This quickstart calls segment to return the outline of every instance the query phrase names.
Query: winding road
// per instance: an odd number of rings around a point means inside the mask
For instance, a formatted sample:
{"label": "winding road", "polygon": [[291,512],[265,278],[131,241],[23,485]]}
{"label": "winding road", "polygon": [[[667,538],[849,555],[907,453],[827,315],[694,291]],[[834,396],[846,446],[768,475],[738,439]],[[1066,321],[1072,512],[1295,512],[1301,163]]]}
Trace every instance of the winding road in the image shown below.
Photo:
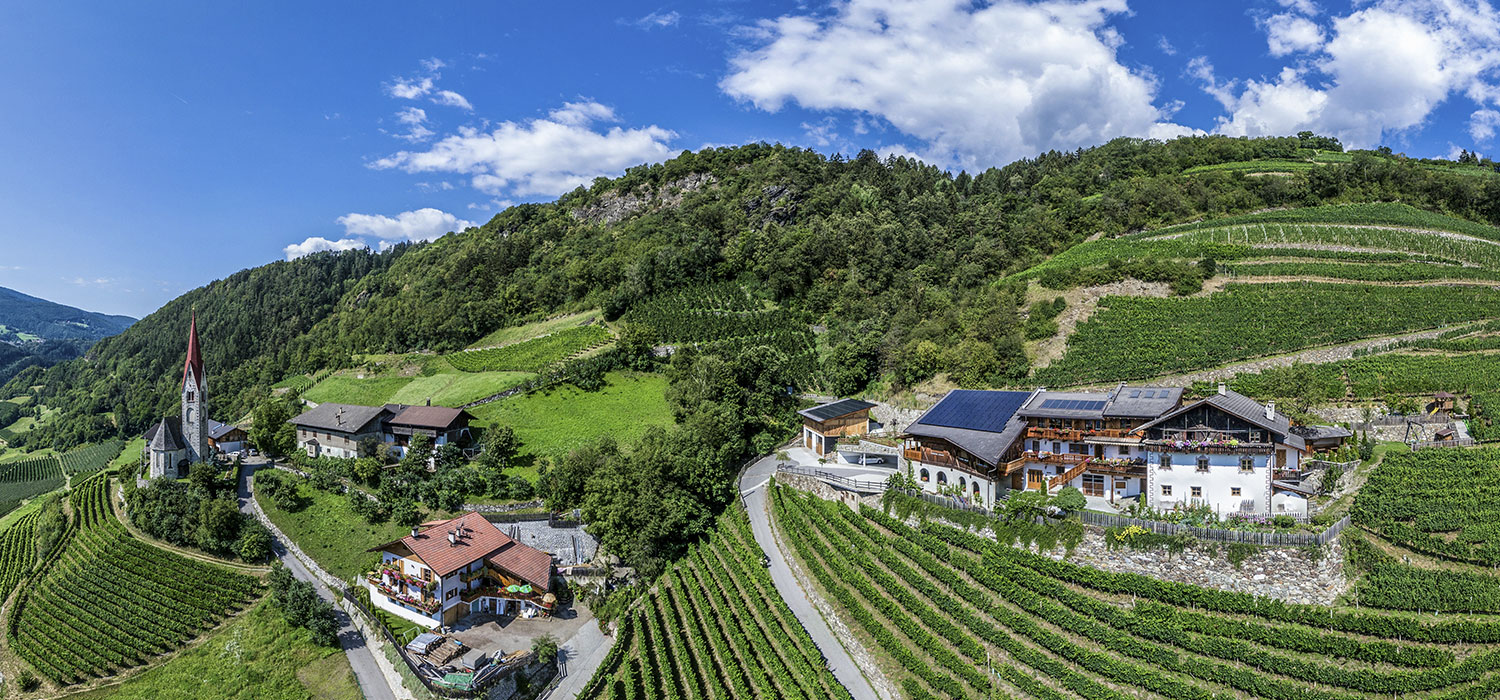
{"label": "winding road", "polygon": [[810,600],[802,584],[793,574],[776,541],[771,529],[765,485],[776,470],[777,460],[772,456],[768,456],[756,462],[745,470],[740,479],[740,492],[746,507],[755,539],[769,559],[769,571],[777,590],[827,660],[829,668],[841,684],[848,689],[854,700],[882,700],[862,670],[853,660]]}
{"label": "winding road", "polygon": [[[349,661],[361,690],[366,700],[395,700],[395,695],[375,659],[372,651],[360,631],[355,628],[349,615],[337,605],[332,592],[315,576],[310,573],[296,556],[292,555],[273,532],[272,537],[273,551],[277,557],[297,579],[312,583],[321,598],[334,604],[334,611],[339,627],[338,639]],[[252,465],[247,464],[242,466],[238,482],[238,504],[241,511],[253,517],[249,478],[254,469]]]}

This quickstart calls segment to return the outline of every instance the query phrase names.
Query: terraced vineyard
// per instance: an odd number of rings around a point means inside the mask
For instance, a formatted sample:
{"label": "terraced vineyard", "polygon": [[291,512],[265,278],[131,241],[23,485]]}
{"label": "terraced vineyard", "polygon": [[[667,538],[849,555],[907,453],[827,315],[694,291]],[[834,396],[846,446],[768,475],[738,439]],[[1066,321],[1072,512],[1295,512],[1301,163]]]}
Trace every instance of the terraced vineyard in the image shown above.
{"label": "terraced vineyard", "polygon": [[5,465],[0,472],[0,515],[13,510],[25,500],[61,488],[66,481],[58,457],[48,456],[27,459]]}
{"label": "terraced vineyard", "polygon": [[919,531],[872,509],[853,510],[779,486],[772,493],[775,515],[804,564],[873,650],[885,656],[889,675],[910,698],[973,698],[1010,697],[1111,699],[1160,697],[1184,700],[1244,698],[1351,700],[1355,698],[1414,697],[1449,700],[1493,697],[1500,692],[1500,623],[1486,618],[1414,615],[1300,605],[1099,570],[1026,552],[952,527],[928,522]]}
{"label": "terraced vineyard", "polygon": [[11,606],[6,633],[12,651],[60,687],[111,674],[146,663],[156,655],[175,650],[248,603],[260,592],[257,579],[163,551],[133,538],[112,513],[108,499],[109,475],[100,472],[75,485],[70,495],[73,514],[59,545],[41,568],[42,574],[26,583]]}
{"label": "terraced vineyard", "polygon": [[1356,498],[1351,514],[1355,523],[1372,529],[1388,540],[1419,552],[1491,566],[1500,564],[1500,449],[1458,450],[1447,449],[1390,453],[1374,471]]}
{"label": "terraced vineyard", "polygon": [[570,357],[611,342],[614,336],[605,328],[597,325],[587,325],[560,330],[548,335],[501,347],[459,352],[447,356],[449,362],[456,369],[467,372],[506,371],[539,372]]}
{"label": "terraced vineyard", "polygon": [[744,511],[732,508],[721,519],[710,540],[698,545],[661,578],[655,588],[634,605],[620,624],[617,641],[593,678],[578,697],[614,699],[699,699],[728,700],[786,698],[813,700],[850,697],[845,689],[835,680],[818,651],[773,587],[769,574],[762,566]]}
{"label": "terraced vineyard", "polygon": [[60,460],[63,472],[69,476],[92,473],[107,467],[115,458],[119,456],[123,447],[123,441],[117,439],[96,444],[80,447],[61,455]]}
{"label": "terraced vineyard", "polygon": [[0,600],[7,599],[23,577],[32,573],[35,562],[35,528],[38,512],[34,510],[19,519],[0,533]]}
{"label": "terraced vineyard", "polygon": [[737,356],[744,348],[762,345],[771,347],[785,354],[790,362],[792,376],[802,385],[815,385],[818,379],[818,365],[813,335],[809,324],[788,310],[767,308],[751,297],[738,284],[725,283],[688,288],[656,296],[635,306],[624,317],[625,322],[649,327],[662,344],[692,346],[704,352],[717,352],[729,357]]}

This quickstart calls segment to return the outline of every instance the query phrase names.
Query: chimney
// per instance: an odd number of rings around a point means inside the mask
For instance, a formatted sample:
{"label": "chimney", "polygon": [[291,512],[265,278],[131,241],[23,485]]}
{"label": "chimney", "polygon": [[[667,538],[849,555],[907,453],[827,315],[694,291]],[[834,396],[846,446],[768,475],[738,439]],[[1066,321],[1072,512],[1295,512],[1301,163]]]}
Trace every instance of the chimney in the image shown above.
{"label": "chimney", "polygon": [[336,415],[336,421],[339,426],[343,426],[343,409],[341,405],[337,410]]}
{"label": "chimney", "polygon": [[1268,419],[1275,419],[1276,405],[1274,401],[1267,403],[1265,407],[1265,417]]}
{"label": "chimney", "polygon": [[1224,383],[1219,383],[1217,389],[1217,393],[1220,395],[1227,395],[1227,385]]}
{"label": "chimney", "polygon": [[450,546],[455,546],[457,543],[457,538],[454,532],[450,531],[448,534],[448,539],[450,543]]}
{"label": "chimney", "polygon": [[411,529],[411,536],[415,538],[419,535],[419,530],[417,526],[413,526]]}
{"label": "chimney", "polygon": [[426,399],[426,406],[429,407],[431,406],[431,401],[430,397]]}

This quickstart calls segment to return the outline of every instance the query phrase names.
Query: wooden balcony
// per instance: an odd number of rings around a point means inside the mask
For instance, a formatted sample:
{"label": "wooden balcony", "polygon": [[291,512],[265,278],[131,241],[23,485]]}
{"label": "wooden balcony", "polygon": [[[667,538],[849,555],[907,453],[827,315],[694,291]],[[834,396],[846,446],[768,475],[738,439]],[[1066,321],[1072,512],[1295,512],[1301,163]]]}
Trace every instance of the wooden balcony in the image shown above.
{"label": "wooden balcony", "polygon": [[1086,441],[1092,438],[1119,439],[1138,439],[1138,436],[1132,434],[1130,430],[1116,429],[1094,429],[1090,430],[1031,427],[1027,429],[1026,437],[1031,438],[1067,441]]}
{"label": "wooden balcony", "polygon": [[1091,466],[1086,462],[1075,465],[1061,474],[1051,477],[1048,482],[1048,490],[1058,487],[1067,483],[1081,474]]}
{"label": "wooden balcony", "polygon": [[1028,461],[1056,465],[1070,465],[1079,464],[1092,459],[1092,455],[1061,453],[1040,453],[1033,451],[1026,451],[1021,459]]}
{"label": "wooden balcony", "polygon": [[1023,454],[1023,456],[1001,465],[1001,473],[1007,477],[1023,469],[1028,459]]}
{"label": "wooden balcony", "polygon": [[936,466],[941,466],[953,468],[960,468],[964,466],[948,453],[925,449],[905,449],[902,454],[906,459]]}

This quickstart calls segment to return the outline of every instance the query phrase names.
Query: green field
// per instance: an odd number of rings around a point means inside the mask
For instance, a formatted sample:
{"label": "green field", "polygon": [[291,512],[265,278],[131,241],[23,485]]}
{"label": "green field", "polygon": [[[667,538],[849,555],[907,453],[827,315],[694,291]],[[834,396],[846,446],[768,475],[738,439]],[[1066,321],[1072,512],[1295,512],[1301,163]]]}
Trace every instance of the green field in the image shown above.
{"label": "green field", "polygon": [[345,497],[318,490],[306,484],[297,483],[298,494],[307,506],[296,512],[279,510],[271,499],[264,497],[257,491],[256,498],[268,516],[285,535],[290,538],[321,566],[335,576],[347,581],[370,569],[378,562],[379,556],[365,550],[400,538],[409,533],[409,529],[388,521],[377,525],[371,525],[351,510]]}
{"label": "green field", "polygon": [[390,402],[392,396],[412,381],[408,378],[396,377],[379,377],[362,379],[350,376],[342,376],[335,375],[326,378],[303,394],[302,398],[317,403],[339,403],[356,405],[377,406]]}
{"label": "green field", "polygon": [[473,348],[489,348],[522,341],[552,333],[558,330],[592,323],[601,317],[600,311],[593,310],[537,322],[504,328],[495,331],[469,346]]}
{"label": "green field", "polygon": [[560,454],[599,436],[610,435],[625,446],[639,439],[649,427],[671,425],[673,417],[665,399],[666,379],[659,374],[615,373],[607,374],[607,385],[597,392],[585,392],[568,385],[490,403],[470,410],[481,425],[505,424],[511,427],[522,442],[522,451],[533,455]]}
{"label": "green field", "polygon": [[304,700],[310,698],[333,700],[358,700],[361,696],[346,656],[337,648],[314,645],[307,630],[290,626],[280,611],[264,601],[193,647],[168,661],[116,685],[66,697],[79,700],[187,700],[206,697],[244,699]]}
{"label": "green field", "polygon": [[584,356],[613,341],[613,336],[608,329],[598,324],[560,329],[548,335],[499,347],[453,353],[444,357],[452,367],[467,372],[508,371],[517,372],[540,372],[567,359]]}
{"label": "green field", "polygon": [[523,383],[536,376],[530,373],[502,371],[493,372],[467,373],[455,371],[415,378],[391,396],[390,402],[415,405],[424,403],[429,398],[434,405],[457,407],[495,394]]}

